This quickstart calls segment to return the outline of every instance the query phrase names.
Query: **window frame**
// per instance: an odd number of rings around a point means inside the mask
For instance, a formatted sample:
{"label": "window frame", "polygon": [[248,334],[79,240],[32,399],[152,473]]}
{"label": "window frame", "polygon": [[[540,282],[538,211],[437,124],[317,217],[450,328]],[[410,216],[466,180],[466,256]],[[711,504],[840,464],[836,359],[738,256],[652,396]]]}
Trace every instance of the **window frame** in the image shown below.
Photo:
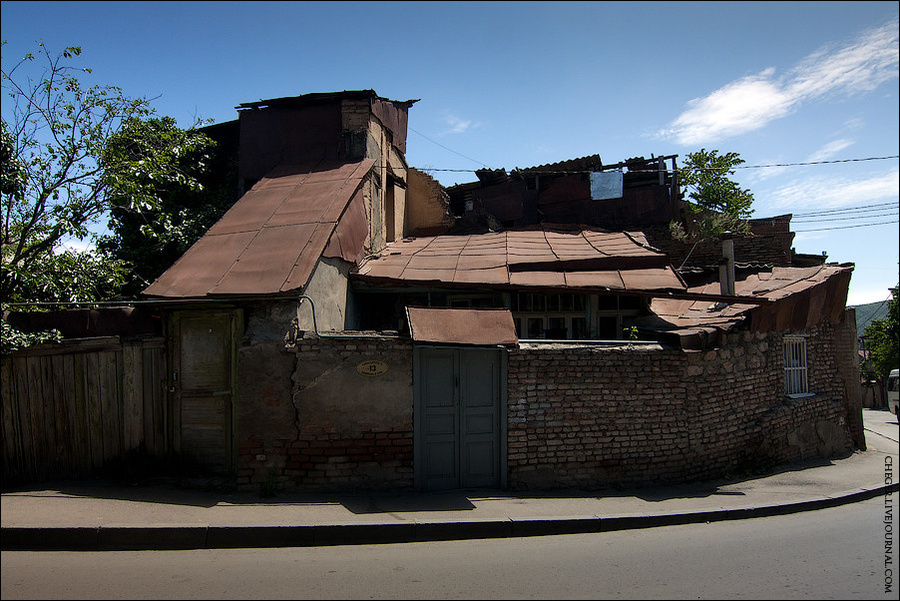
{"label": "window frame", "polygon": [[790,398],[800,398],[813,395],[809,389],[809,362],[807,337],[798,335],[785,335],[783,339],[784,385],[784,394]]}

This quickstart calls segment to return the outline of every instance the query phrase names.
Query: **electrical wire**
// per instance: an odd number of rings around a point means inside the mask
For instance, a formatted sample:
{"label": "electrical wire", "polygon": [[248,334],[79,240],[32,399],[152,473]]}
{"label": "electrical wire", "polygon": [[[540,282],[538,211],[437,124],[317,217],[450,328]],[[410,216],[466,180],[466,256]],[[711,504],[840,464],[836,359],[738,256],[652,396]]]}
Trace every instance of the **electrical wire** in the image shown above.
{"label": "electrical wire", "polygon": [[817,217],[813,217],[792,219],[793,223],[822,223],[840,221],[874,219],[879,219],[889,217],[898,217],[898,210],[890,211],[885,210],[873,213],[863,211],[859,214],[855,213],[846,213],[838,215],[825,215]]}
{"label": "electrical wire", "polygon": [[821,228],[801,230],[794,230],[794,233],[805,233],[827,231],[871,227],[895,224],[900,223],[900,220],[896,219],[895,220],[883,222],[866,224],[839,226],[825,228]]}
{"label": "electrical wire", "polygon": [[831,209],[826,209],[793,214],[793,218],[798,218],[813,217],[831,214],[846,213],[850,212],[855,213],[860,213],[886,210],[889,207],[896,210],[900,205],[896,202],[888,202],[869,205],[863,205],[855,207],[850,207]]}
{"label": "electrical wire", "polygon": [[[463,158],[479,164],[486,168],[489,168],[483,162],[473,159],[443,145],[429,138],[423,134],[408,126],[407,127],[409,130],[438,146]],[[452,171],[445,169],[437,169],[415,168],[421,171]],[[451,170],[455,171],[475,172],[475,170]]]}
{"label": "electrical wire", "polygon": [[751,165],[743,165],[735,166],[732,168],[739,169],[766,168],[817,165],[841,163],[896,159],[900,158],[900,155],[890,155],[892,156],[874,157],[849,159],[817,161],[777,164]]}
{"label": "electrical wire", "polygon": [[[815,225],[818,224],[841,223],[866,220],[870,222],[866,223],[796,230],[796,233],[804,233],[858,228],[894,224],[900,222],[900,206],[895,202],[889,202],[836,209],[830,209],[794,214],[792,218],[792,223]],[[888,222],[882,220],[886,218],[894,218]],[[874,219],[881,220],[876,222],[870,221]]]}
{"label": "electrical wire", "polygon": [[[759,165],[735,165],[728,169],[753,169],[776,168],[833,164],[898,159],[900,155],[891,155],[887,156],[803,162],[763,164]],[[529,174],[547,175],[552,174],[566,174],[593,173],[589,170],[563,170],[543,171],[528,169]],[[428,168],[415,167],[420,171],[443,172],[461,172],[474,173],[478,170],[471,169]],[[467,159],[480,164],[489,169],[484,163],[470,158],[431,140],[418,132],[411,130],[447,150]],[[630,170],[631,173],[659,173],[657,169],[639,170]],[[721,171],[720,168],[695,169],[692,170],[708,170]],[[666,174],[673,174],[672,170],[664,170]],[[680,168],[674,172],[685,170]],[[655,160],[652,158],[647,161]],[[492,169],[498,171],[501,169]]]}

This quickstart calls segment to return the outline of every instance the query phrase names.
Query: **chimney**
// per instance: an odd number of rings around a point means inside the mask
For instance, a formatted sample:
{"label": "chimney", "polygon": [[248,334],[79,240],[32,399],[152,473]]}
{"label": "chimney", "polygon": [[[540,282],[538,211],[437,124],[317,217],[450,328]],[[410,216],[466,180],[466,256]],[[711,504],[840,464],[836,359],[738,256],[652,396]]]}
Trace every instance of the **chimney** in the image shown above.
{"label": "chimney", "polygon": [[731,232],[725,232],[720,238],[722,241],[722,258],[719,264],[720,293],[724,296],[735,296],[735,270],[734,247],[733,240],[735,235]]}

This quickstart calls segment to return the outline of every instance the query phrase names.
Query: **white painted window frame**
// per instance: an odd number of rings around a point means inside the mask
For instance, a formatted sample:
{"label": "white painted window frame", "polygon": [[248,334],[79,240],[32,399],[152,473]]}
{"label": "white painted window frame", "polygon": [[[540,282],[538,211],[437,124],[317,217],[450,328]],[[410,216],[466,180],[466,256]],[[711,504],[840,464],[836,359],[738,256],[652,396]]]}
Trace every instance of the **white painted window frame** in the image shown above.
{"label": "white painted window frame", "polygon": [[808,381],[808,362],[807,341],[806,337],[793,335],[783,337],[784,372],[785,376],[784,390],[787,397],[796,398],[810,396]]}

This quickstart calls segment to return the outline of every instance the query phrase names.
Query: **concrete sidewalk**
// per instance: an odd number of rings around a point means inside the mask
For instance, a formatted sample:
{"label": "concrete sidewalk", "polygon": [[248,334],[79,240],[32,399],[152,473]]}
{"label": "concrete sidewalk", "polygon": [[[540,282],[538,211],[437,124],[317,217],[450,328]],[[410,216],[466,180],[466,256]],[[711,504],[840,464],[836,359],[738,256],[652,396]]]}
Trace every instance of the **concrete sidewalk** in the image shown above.
{"label": "concrete sidewalk", "polygon": [[[863,409],[867,448],[846,458],[793,464],[765,477],[707,482],[667,487],[593,492],[559,491],[544,494],[473,491],[434,493],[282,494],[267,499],[254,492],[239,493],[180,488],[166,481],[129,487],[108,482],[57,483],[2,493],[0,546],[6,550],[141,550],[369,544],[596,532],[775,515],[831,507],[897,492],[898,430],[897,419],[886,411]],[[890,482],[886,486],[886,471],[890,469]]]}

